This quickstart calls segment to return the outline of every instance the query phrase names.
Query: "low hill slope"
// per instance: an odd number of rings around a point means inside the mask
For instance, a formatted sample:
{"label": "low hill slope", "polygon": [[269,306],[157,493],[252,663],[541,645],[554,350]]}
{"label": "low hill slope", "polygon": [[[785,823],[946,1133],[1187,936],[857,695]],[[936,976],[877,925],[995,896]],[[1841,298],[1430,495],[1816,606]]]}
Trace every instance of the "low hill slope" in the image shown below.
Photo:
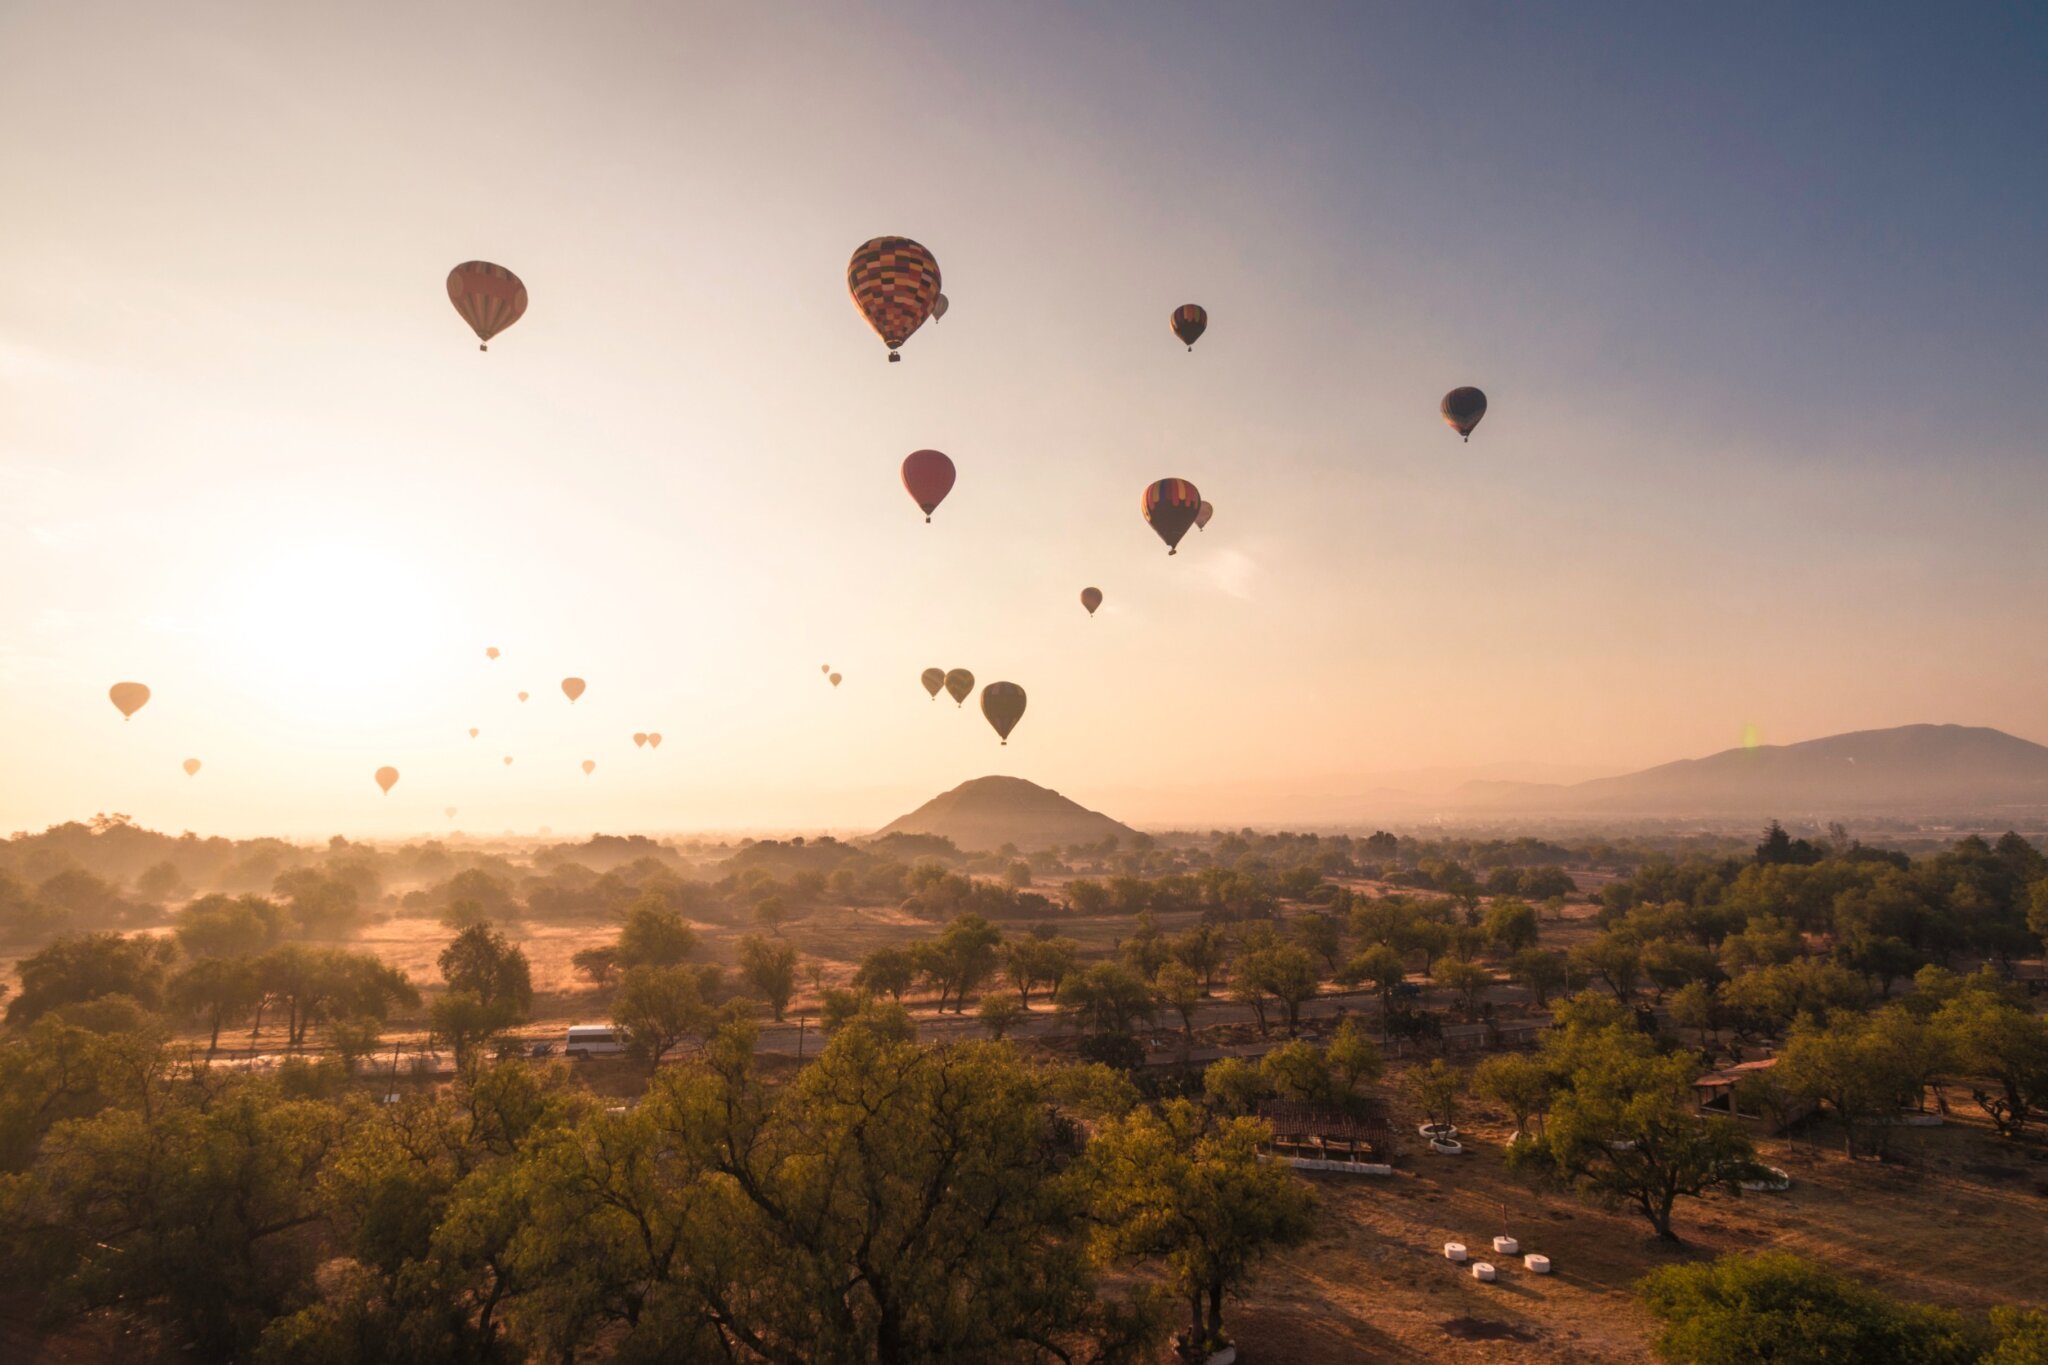
{"label": "low hill slope", "polygon": [[1076,844],[1096,844],[1113,835],[1127,840],[1136,832],[1120,822],[1029,781],[1008,776],[989,776],[969,781],[938,796],[879,830],[876,838],[898,833],[937,835],[949,839],[961,850],[991,850],[1010,843],[1024,850]]}

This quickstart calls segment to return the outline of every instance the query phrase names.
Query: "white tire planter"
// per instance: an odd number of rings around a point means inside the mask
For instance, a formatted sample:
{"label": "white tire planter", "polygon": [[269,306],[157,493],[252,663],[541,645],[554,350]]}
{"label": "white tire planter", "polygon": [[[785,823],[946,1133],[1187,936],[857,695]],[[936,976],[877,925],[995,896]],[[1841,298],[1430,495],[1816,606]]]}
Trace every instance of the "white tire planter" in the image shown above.
{"label": "white tire planter", "polygon": [[1484,1262],[1476,1262],[1471,1265],[1471,1275],[1477,1280],[1484,1282],[1493,1282],[1496,1277],[1496,1269],[1492,1264]]}
{"label": "white tire planter", "polygon": [[1523,1257],[1525,1267],[1531,1274],[1546,1275],[1551,1273],[1551,1262],[1547,1256],[1532,1253]]}
{"label": "white tire planter", "polygon": [[1458,1132],[1455,1125],[1441,1125],[1426,1123],[1418,1126],[1418,1135],[1425,1139],[1448,1139],[1455,1138]]}
{"label": "white tire planter", "polygon": [[1495,1237],[1492,1241],[1492,1248],[1496,1254],[1504,1256],[1516,1256],[1519,1252],[1519,1247],[1517,1239],[1504,1235]]}
{"label": "white tire planter", "polygon": [[1468,1258],[1468,1252],[1465,1244],[1457,1242],[1445,1242],[1443,1249],[1444,1258],[1454,1263],[1465,1263]]}
{"label": "white tire planter", "polygon": [[1770,1178],[1758,1180],[1748,1180],[1739,1182],[1740,1188],[1748,1192],[1783,1192],[1789,1189],[1792,1183],[1792,1179],[1789,1173],[1781,1168],[1767,1167],[1772,1174]]}
{"label": "white tire planter", "polygon": [[1463,1145],[1455,1139],[1439,1138],[1431,1138],[1430,1143],[1431,1149],[1438,1154],[1450,1156],[1461,1155],[1464,1151]]}

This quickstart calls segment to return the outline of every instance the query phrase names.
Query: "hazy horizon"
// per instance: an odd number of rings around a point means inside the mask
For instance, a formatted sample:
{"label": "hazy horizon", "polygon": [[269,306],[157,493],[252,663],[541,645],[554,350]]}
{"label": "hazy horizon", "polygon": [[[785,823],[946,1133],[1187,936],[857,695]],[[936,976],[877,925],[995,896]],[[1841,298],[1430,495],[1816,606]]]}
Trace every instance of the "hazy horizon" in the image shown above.
{"label": "hazy horizon", "polygon": [[[1562,17],[1495,5],[1304,9],[1291,24],[1222,7],[563,8],[520,2],[473,14],[343,6],[120,6],[120,43],[95,5],[0,12],[0,160],[10,195],[0,292],[0,829],[122,811],[155,828],[239,835],[495,830],[870,829],[970,777],[1013,772],[1140,825],[1215,817],[1280,792],[1310,808],[1392,775],[1515,767],[1609,775],[1728,748],[1944,721],[2048,739],[2048,637],[2025,626],[2047,586],[2043,242],[2048,23],[2023,12],[1681,13],[1592,4]],[[877,233],[914,236],[938,256],[952,308],[892,364],[845,297],[846,256]],[[481,257],[518,270],[532,294],[527,316],[481,356],[442,291],[449,266]],[[934,664],[1023,685],[1030,708],[1005,749],[974,707],[926,699],[917,673]],[[1171,559],[1138,517],[1139,489],[1165,475],[1190,478],[1218,511]],[[928,445],[954,457],[960,483],[927,526],[897,482],[902,455]],[[1436,401],[1459,383],[1486,388],[1493,406],[1468,445],[1443,427]],[[1192,355],[1166,334],[1169,310],[1195,300],[1211,319]],[[105,693],[127,679],[155,693],[126,724]]]}

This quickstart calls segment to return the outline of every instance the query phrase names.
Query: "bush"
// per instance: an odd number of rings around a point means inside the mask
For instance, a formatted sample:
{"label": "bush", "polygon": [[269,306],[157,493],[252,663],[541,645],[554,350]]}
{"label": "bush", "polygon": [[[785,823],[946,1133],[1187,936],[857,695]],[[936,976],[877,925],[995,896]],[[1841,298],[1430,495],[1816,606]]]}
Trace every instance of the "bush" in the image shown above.
{"label": "bush", "polygon": [[1768,1253],[1754,1256],[1729,1255],[1707,1264],[1672,1265],[1657,1270],[1640,1282],[1637,1293],[1651,1313],[1666,1324],[1653,1345],[1661,1358],[1684,1365],[1745,1365],[1762,1359],[1792,1365],[1845,1365],[1881,1361],[1893,1365],[1943,1365],[1973,1361],[1978,1356],[1959,1315],[1946,1309],[1897,1301],[1789,1253]]}

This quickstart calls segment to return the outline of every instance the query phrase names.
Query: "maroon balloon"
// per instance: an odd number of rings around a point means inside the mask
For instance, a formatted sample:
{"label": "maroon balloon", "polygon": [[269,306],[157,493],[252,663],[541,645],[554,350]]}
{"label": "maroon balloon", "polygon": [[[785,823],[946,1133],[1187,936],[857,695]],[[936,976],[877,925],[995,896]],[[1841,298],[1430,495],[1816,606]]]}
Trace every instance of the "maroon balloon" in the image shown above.
{"label": "maroon balloon", "polygon": [[956,477],[954,463],[944,454],[936,450],[922,449],[909,454],[902,463],[901,476],[906,489],[930,521],[932,513],[952,489]]}

